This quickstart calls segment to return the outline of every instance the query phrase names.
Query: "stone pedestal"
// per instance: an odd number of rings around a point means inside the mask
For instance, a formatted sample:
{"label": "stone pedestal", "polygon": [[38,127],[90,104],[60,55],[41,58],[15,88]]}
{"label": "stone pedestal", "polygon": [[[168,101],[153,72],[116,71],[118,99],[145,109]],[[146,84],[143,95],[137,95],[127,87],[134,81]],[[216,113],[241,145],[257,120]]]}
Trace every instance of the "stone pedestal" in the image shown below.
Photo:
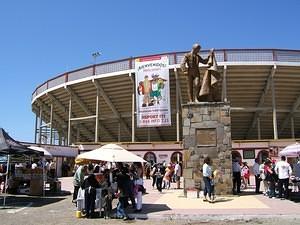
{"label": "stone pedestal", "polygon": [[183,132],[184,157],[183,167],[184,187],[185,197],[188,190],[203,189],[204,185],[201,172],[203,163],[205,157],[209,156],[213,160],[212,169],[214,170],[219,169],[221,175],[215,184],[216,194],[228,194],[232,193],[232,166],[231,143],[231,126],[230,107],[229,103],[219,102],[202,102],[200,103],[196,103],[186,104],[182,106]]}

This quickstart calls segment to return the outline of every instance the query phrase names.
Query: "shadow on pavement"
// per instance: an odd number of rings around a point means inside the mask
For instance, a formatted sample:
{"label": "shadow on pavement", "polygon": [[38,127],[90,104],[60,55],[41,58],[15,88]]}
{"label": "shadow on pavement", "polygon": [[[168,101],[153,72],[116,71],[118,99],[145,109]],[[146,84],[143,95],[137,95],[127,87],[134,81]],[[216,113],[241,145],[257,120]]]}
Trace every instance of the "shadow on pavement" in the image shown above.
{"label": "shadow on pavement", "polygon": [[[21,195],[23,196],[14,195],[16,196],[7,196],[6,199],[5,209],[9,209],[10,207],[14,208],[18,207],[22,207],[27,204],[32,203],[31,207],[40,207],[45,205],[52,204],[63,200],[67,197],[41,197],[31,196],[27,196]],[[1,197],[0,200],[0,207],[3,209],[2,205],[3,207],[3,197]]]}
{"label": "shadow on pavement", "polygon": [[171,208],[170,208],[165,204],[143,204],[143,208],[142,211],[144,214],[157,212],[171,210]]}
{"label": "shadow on pavement", "polygon": [[56,196],[64,196],[73,194],[69,191],[62,190],[59,192],[50,192],[46,191],[45,195],[48,196],[53,196],[51,197]]}
{"label": "shadow on pavement", "polygon": [[216,201],[215,199],[214,204],[224,202],[228,202],[234,200],[232,199],[231,199],[219,197],[220,198],[216,198]]}
{"label": "shadow on pavement", "polygon": [[134,210],[128,210],[128,213],[129,217],[142,220],[147,220],[148,218],[148,214],[158,212],[172,210],[165,204],[143,204],[143,207],[141,212],[139,213],[135,213]]}
{"label": "shadow on pavement", "polygon": [[[158,212],[164,211],[171,210],[166,204],[143,204],[142,211],[137,213],[134,209],[130,208],[132,207],[130,206],[126,209],[126,213],[132,218],[144,220],[148,219],[148,214]],[[111,216],[112,214],[113,218],[116,213],[116,209],[115,207],[112,211]]]}

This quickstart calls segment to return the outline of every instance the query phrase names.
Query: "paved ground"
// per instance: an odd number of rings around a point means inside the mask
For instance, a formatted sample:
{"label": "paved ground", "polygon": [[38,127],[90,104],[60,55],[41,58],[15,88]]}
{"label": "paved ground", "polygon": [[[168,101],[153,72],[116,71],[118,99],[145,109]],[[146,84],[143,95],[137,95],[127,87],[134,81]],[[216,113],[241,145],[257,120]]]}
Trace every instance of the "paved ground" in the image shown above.
{"label": "paved ground", "polygon": [[[238,196],[230,196],[218,197],[216,202],[212,204],[208,203],[196,198],[196,193],[192,192],[188,192],[188,198],[183,198],[183,189],[177,190],[176,189],[164,190],[161,194],[150,186],[150,181],[146,179],[145,184],[148,194],[143,196],[143,213],[135,214],[132,209],[128,210],[129,215],[137,219],[130,221],[122,221],[113,219],[109,220],[101,219],[76,219],[75,214],[76,210],[74,204],[71,203],[71,195],[52,196],[48,196],[44,198],[25,196],[12,196],[7,197],[7,207],[0,209],[0,224],[93,224],[118,224],[131,223],[140,224],[141,222],[145,225],[150,224],[159,224],[162,220],[165,225],[175,225],[182,224],[186,225],[207,224],[257,224],[300,224],[300,203],[287,200],[270,199],[261,195],[255,195],[250,192],[245,192]],[[62,189],[68,191],[72,191],[72,178],[62,178]],[[3,200],[1,198],[0,206]]]}

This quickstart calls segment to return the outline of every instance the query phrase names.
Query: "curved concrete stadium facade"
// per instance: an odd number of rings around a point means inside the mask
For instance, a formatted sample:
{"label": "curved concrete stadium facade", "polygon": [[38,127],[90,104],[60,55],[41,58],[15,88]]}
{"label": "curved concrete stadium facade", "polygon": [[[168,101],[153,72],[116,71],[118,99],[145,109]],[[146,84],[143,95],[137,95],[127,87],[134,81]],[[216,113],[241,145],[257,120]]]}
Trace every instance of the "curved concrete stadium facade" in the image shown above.
{"label": "curved concrete stadium facade", "polygon": [[[186,52],[171,52],[157,55],[167,55],[169,59],[171,111],[172,125],[167,127],[141,128],[136,128],[135,89],[135,59],[139,57],[132,58],[92,65],[62,74],[47,81],[36,88],[32,95],[32,109],[36,116],[36,127],[35,131],[36,143],[58,144],[111,142],[134,143],[181,143],[182,137],[181,105],[187,102],[187,79],[181,72],[179,68],[183,57]],[[237,142],[241,140],[256,140],[269,139],[273,140],[288,139],[294,139],[300,136],[300,51],[296,50],[262,49],[223,49],[214,51],[218,64],[218,68],[222,75],[222,101],[229,101],[231,106],[232,134],[232,141]],[[202,51],[201,56],[206,57],[209,51]],[[200,67],[202,76],[204,73],[204,67]]]}

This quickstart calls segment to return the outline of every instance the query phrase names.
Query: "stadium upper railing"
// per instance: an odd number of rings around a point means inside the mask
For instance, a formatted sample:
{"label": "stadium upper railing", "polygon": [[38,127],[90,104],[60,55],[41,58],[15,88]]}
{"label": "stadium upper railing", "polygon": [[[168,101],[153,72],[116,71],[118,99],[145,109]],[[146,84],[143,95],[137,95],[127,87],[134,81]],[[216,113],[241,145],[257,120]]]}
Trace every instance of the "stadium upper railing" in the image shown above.
{"label": "stadium upper railing", "polygon": [[[135,65],[135,59],[138,58],[145,57],[144,55],[139,57],[133,57],[120,60],[92,65],[65,73],[57,76],[45,82],[36,88],[32,95],[32,99],[48,89],[64,83],[95,75],[104,74],[114,72],[127,70],[134,69]],[[292,62],[300,62],[300,50],[291,50],[269,49],[219,49],[215,51],[217,62],[264,62],[269,61]],[[168,55],[170,65],[177,64],[181,62],[183,57],[186,52],[173,52],[169,53],[155,54],[158,55]],[[206,50],[207,51],[201,51],[201,56],[206,57],[210,51]]]}

